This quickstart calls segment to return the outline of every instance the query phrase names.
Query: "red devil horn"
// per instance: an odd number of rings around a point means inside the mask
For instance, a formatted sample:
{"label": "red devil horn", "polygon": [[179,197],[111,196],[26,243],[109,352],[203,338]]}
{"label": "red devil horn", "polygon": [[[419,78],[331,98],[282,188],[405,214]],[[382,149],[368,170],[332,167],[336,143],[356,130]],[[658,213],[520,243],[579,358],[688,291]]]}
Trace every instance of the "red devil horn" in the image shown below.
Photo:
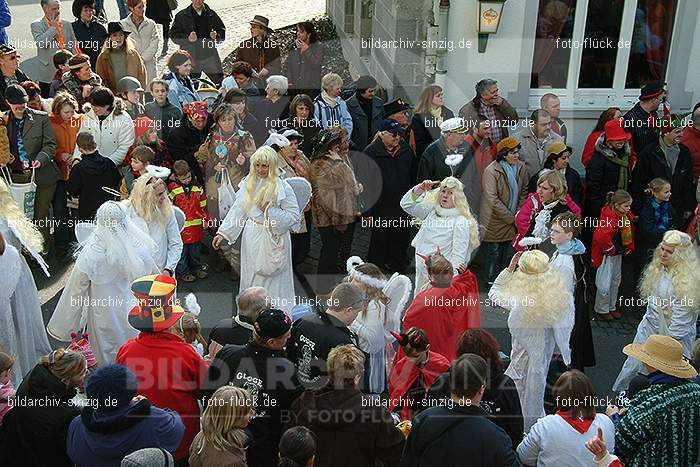
{"label": "red devil horn", "polygon": [[421,339],[420,335],[416,335],[415,337],[414,335],[413,342],[414,346],[416,346],[420,345],[421,341]]}
{"label": "red devil horn", "polygon": [[400,334],[392,331],[390,331],[391,335],[398,341],[401,341],[402,338]]}
{"label": "red devil horn", "polygon": [[427,255],[423,255],[416,252],[416,255],[423,259],[426,265],[429,265],[430,261],[430,257]]}
{"label": "red devil horn", "polygon": [[441,254],[440,247],[441,246],[437,245],[437,254],[439,255]]}
{"label": "red devil horn", "polygon": [[78,334],[74,331],[73,330],[70,334],[71,338],[74,340],[76,339],[77,335]]}

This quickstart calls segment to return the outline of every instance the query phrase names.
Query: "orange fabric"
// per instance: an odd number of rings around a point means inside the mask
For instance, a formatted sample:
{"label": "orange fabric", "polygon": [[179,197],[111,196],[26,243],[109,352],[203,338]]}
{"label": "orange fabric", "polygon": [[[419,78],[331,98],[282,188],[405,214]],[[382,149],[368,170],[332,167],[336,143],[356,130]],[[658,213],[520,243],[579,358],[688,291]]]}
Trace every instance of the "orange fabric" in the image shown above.
{"label": "orange fabric", "polygon": [[[61,49],[66,49],[66,46],[64,36],[62,29],[63,25],[62,20],[61,22],[60,17],[57,21],[56,30],[57,28],[57,35],[56,37],[58,41],[58,48]],[[44,19],[49,27],[53,26],[51,21],[50,21],[45,17]]]}
{"label": "orange fabric", "polygon": [[72,155],[75,149],[77,135],[80,129],[83,118],[83,114],[76,114],[69,122],[65,122],[59,115],[50,114],[49,119],[53,128],[56,141],[56,151],[54,159],[58,166],[62,180],[68,180],[69,172],[69,161],[61,161],[61,154],[67,153]]}

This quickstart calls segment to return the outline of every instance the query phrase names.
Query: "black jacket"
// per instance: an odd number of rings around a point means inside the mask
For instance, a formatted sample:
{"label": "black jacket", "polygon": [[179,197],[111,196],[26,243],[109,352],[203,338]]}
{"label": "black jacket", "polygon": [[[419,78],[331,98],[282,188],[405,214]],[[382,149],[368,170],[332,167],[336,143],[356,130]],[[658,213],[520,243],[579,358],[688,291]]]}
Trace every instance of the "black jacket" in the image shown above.
{"label": "black jacket", "polygon": [[[523,419],[520,401],[517,389],[512,379],[504,374],[503,370],[494,367],[490,372],[493,376],[484,393],[480,406],[485,412],[487,417],[506,432],[511,440],[514,451],[523,439]],[[431,406],[438,406],[437,400],[448,400],[450,396],[449,370],[437,378],[433,385],[428,391],[428,396],[431,400]]]}
{"label": "black jacket", "polygon": [[653,143],[658,140],[658,131],[649,124],[651,113],[644,111],[639,102],[623,116],[625,123],[625,129],[632,134],[632,148],[635,154],[639,155],[648,145]]}
{"label": "black jacket", "polygon": [[167,0],[151,0],[146,3],[146,7],[145,16],[151,19],[158,24],[165,24],[169,25],[172,20],[172,12],[168,4]]}
{"label": "black jacket", "polygon": [[107,31],[103,24],[94,19],[87,25],[79,19],[72,23],[72,27],[77,43],[77,47],[79,47],[82,53],[88,55],[90,59],[90,66],[94,72],[97,59],[107,35]]}
{"label": "black jacket", "polygon": [[292,128],[299,132],[303,137],[302,143],[298,146],[298,150],[302,151],[307,157],[310,157],[314,147],[314,139],[321,129],[320,124],[316,119],[308,120],[305,121],[303,126],[295,123],[294,119],[290,117],[287,121],[286,128]]}
{"label": "black jacket", "polygon": [[[203,14],[195,19],[196,13],[191,5],[179,11],[175,16],[168,35],[178,46],[192,55],[195,73],[201,69],[197,64],[204,59],[214,59],[218,64],[218,70],[221,71],[221,63],[217,48],[225,39],[226,28],[220,17],[205,2]],[[197,36],[196,42],[189,42],[188,37],[193,30]],[[212,40],[209,34],[212,30],[217,32],[217,40]]]}
{"label": "black jacket", "polygon": [[503,429],[491,422],[482,408],[473,406],[459,406],[455,404],[452,408],[448,407],[433,407],[424,411],[414,418],[412,428],[408,437],[401,461],[400,467],[461,467],[467,465],[471,467],[520,467],[518,457],[512,447],[510,439]]}
{"label": "black jacket", "polygon": [[212,329],[209,336],[209,346],[213,340],[223,346],[230,344],[241,346],[245,346],[251,339],[253,331],[243,326],[236,320],[232,318],[230,318],[219,321]]}
{"label": "black jacket", "polygon": [[181,124],[182,114],[181,110],[176,106],[169,102],[166,97],[165,105],[161,107],[154,101],[145,104],[145,115],[156,122],[156,126],[159,138],[165,141],[168,141],[173,130]]}
{"label": "black jacket", "polygon": [[354,146],[358,150],[362,150],[371,142],[374,136],[379,130],[384,117],[383,102],[379,97],[373,97],[369,104],[371,107],[371,122],[369,119],[359,100],[356,92],[346,102],[348,109],[353,121],[353,130],[351,136],[351,140]]}
{"label": "black jacket", "polygon": [[289,90],[290,95],[306,94],[313,99],[320,94],[322,72],[321,71],[321,66],[323,58],[323,45],[319,42],[311,43],[307,50],[302,54],[298,48],[291,49],[283,66],[281,74],[289,78]]}
{"label": "black jacket", "polygon": [[315,432],[317,445],[315,467],[374,467],[379,460],[386,467],[398,465],[405,438],[395,426],[388,407],[378,404],[379,400],[363,394],[357,388],[341,388],[325,387],[319,390],[307,390],[294,402],[290,411],[290,422],[288,426],[305,426]]}
{"label": "black jacket", "polygon": [[602,208],[605,203],[606,194],[611,191],[615,192],[618,188],[619,167],[596,149],[586,169],[586,195],[585,216],[594,219],[598,219]]}
{"label": "black jacket", "polygon": [[187,117],[183,115],[179,125],[170,134],[169,140],[166,143],[173,160],[186,160],[195,176],[201,185],[204,181],[201,168],[193,155],[205,141],[210,132],[211,124],[211,120],[209,120],[203,129],[199,130],[192,126]]}
{"label": "black jacket", "polygon": [[[400,148],[396,157],[392,157],[387,151],[382,141],[378,139],[365,148],[364,152],[378,167],[382,177],[381,191],[374,206],[365,206],[366,210],[373,216],[383,220],[390,219],[407,218],[408,216],[400,206],[400,200],[407,191],[413,187],[417,168],[416,158],[408,144],[400,139]],[[373,189],[369,175],[361,171],[357,173],[365,189]]]}
{"label": "black jacket", "polygon": [[[567,183],[567,192],[576,204],[580,207],[582,206],[583,191],[583,187],[579,173],[574,169],[569,166],[567,166],[565,173],[565,179]],[[528,191],[530,193],[536,192],[538,179],[542,172],[540,171],[529,180]],[[543,170],[552,168],[546,166]]]}
{"label": "black jacket", "polygon": [[325,386],[326,362],[330,350],[338,346],[346,344],[356,344],[355,334],[336,318],[319,309],[313,312],[306,314],[294,322],[291,329],[291,335],[286,348],[288,357],[297,368],[299,379],[304,386],[316,388]]}
{"label": "black jacket", "polygon": [[[288,96],[283,96],[274,103],[269,99],[264,98],[258,102],[255,106],[254,114],[258,122],[265,130],[266,134],[271,130],[278,131],[284,127],[289,116],[289,108],[290,100]],[[259,144],[262,145],[264,141]]]}
{"label": "black jacket", "polygon": [[656,143],[648,145],[638,156],[636,164],[632,174],[629,191],[633,199],[632,209],[636,213],[640,213],[644,198],[644,190],[650,181],[655,178],[663,178],[671,183],[671,196],[670,203],[678,217],[678,226],[684,231],[687,223],[684,213],[693,211],[696,202],[692,179],[692,158],[688,149],[685,145],[679,144],[680,150],[674,173],[671,173],[671,168],[666,162],[665,156],[661,148],[658,137]]}
{"label": "black jacket", "polygon": [[253,438],[247,449],[248,465],[271,467],[277,466],[278,456],[277,448],[282,431],[281,413],[286,413],[292,402],[301,392],[292,362],[285,357],[284,351],[270,349],[250,341],[243,349],[236,346],[226,346],[218,352],[210,367],[205,384],[205,394],[208,398],[217,388],[229,384],[246,389],[252,394],[256,416],[248,426]]}
{"label": "black jacket", "polygon": [[[6,101],[5,95],[5,91],[7,87],[7,82],[0,72],[0,111],[8,111],[9,107]],[[18,83],[21,83],[25,81],[30,81],[26,74],[19,69],[14,73]]]}
{"label": "black jacket", "polygon": [[78,217],[82,221],[89,221],[94,220],[97,209],[105,202],[116,198],[102,189],[103,186],[118,190],[122,176],[113,161],[96,152],[91,154],[84,154],[81,161],[71,169],[66,189],[71,195],[79,197]]}
{"label": "black jacket", "polygon": [[[420,158],[426,148],[440,137],[441,133],[440,127],[434,117],[430,114],[420,114],[416,113],[413,116],[410,126],[414,131],[416,146],[416,155]],[[442,110],[442,115],[443,121],[448,119],[454,117],[454,113],[449,109],[443,105]]]}
{"label": "black jacket", "polygon": [[27,466],[46,467],[72,467],[73,465],[66,452],[66,440],[69,424],[80,413],[79,409],[67,402],[75,395],[75,389],[67,390],[66,385],[62,382],[43,364],[37,364],[23,380],[16,393],[15,406],[5,416],[3,422],[5,433],[5,444],[3,456],[0,463],[4,467],[23,467]]}

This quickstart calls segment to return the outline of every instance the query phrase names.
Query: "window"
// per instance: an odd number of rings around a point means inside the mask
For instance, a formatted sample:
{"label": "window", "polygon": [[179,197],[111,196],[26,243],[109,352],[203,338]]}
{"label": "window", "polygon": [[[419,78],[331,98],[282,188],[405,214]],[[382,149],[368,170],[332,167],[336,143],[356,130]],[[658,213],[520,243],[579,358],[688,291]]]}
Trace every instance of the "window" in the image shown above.
{"label": "window", "polygon": [[586,103],[594,107],[599,106],[606,107],[633,96],[638,96],[638,90],[648,82],[666,79],[667,66],[678,0],[539,0],[530,83],[530,106],[537,108],[540,95],[553,90],[562,98],[562,106]]}
{"label": "window", "polygon": [[[360,26],[360,34],[363,39],[371,39],[372,33],[372,21],[374,10],[374,0],[362,0]],[[367,47],[362,47],[360,50],[360,57],[369,57],[371,53],[371,48]]]}
{"label": "window", "polygon": [[344,29],[347,34],[353,34],[354,30],[355,0],[345,0],[344,21]]}

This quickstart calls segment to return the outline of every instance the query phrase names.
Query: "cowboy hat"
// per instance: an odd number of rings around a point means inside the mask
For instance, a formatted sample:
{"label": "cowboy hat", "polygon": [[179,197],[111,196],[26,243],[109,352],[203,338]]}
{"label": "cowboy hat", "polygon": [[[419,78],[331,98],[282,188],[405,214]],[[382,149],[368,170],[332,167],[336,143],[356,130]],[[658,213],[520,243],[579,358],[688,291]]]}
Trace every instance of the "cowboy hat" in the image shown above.
{"label": "cowboy hat", "polygon": [[659,335],[651,335],[644,344],[635,343],[629,344],[623,348],[623,353],[644,363],[666,374],[684,379],[693,378],[698,374],[688,361],[683,358],[683,348],[681,344],[673,338],[669,336]]}
{"label": "cowboy hat", "polygon": [[249,24],[255,24],[262,27],[268,31],[272,31],[272,30],[269,26],[269,19],[263,16],[259,15],[255,15],[253,19],[254,20],[249,21]]}

